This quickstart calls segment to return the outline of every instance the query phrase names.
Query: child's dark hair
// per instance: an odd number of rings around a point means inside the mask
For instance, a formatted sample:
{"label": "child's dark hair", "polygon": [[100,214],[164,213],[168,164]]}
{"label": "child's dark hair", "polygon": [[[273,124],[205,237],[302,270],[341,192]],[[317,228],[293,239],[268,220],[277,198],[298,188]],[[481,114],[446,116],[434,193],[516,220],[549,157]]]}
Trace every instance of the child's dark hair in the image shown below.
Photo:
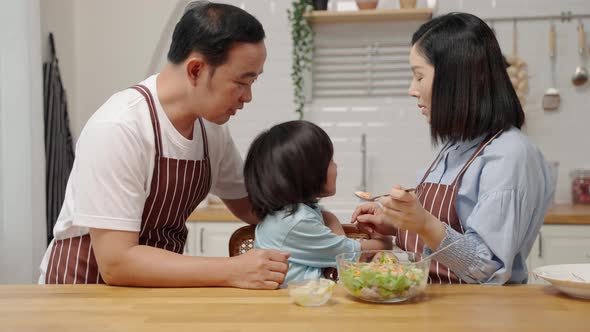
{"label": "child's dark hair", "polygon": [[327,133],[318,126],[310,122],[298,120],[281,123],[275,126],[257,136],[251,145],[245,161],[244,172],[246,188],[253,207],[253,212],[261,219],[267,215],[287,208],[289,214],[296,213],[297,204],[301,203],[314,207],[323,191],[327,180],[327,170],[333,155],[333,145]]}

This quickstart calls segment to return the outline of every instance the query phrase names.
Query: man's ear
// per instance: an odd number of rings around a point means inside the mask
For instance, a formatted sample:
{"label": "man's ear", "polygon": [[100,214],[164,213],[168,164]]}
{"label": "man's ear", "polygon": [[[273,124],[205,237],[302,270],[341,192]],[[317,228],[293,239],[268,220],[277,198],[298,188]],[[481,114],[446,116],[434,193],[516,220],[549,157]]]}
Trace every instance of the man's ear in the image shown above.
{"label": "man's ear", "polygon": [[192,57],[187,60],[186,65],[186,69],[187,77],[191,83],[192,85],[196,86],[198,81],[199,77],[203,74],[205,65],[206,65],[202,58],[198,57]]}

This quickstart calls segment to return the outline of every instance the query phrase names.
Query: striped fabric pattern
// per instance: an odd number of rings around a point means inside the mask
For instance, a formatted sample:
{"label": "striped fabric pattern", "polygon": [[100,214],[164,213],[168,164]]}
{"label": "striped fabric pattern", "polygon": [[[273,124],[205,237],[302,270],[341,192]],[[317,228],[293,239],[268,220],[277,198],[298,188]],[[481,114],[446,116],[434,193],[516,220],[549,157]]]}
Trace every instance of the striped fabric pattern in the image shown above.
{"label": "striped fabric pattern", "polygon": [[[154,135],[154,144],[156,149],[155,162],[149,196],[144,205],[138,243],[182,254],[188,233],[186,222],[187,217],[206,196],[211,187],[211,168],[206,131],[202,119],[198,119],[201,129],[201,135],[204,153],[204,160],[185,160],[168,158],[163,155],[160,125],[153,97],[147,87],[140,85],[131,87],[142,94],[148,104]],[[55,240],[53,245],[48,264],[47,272],[45,279],[45,284],[101,284],[105,282],[101,275],[94,252],[91,237],[88,233],[78,237]]]}
{"label": "striped fabric pattern", "polygon": [[64,200],[67,182],[74,162],[74,154],[72,138],[69,123],[66,93],[61,80],[58,61],[55,50],[53,35],[49,33],[49,40],[51,52],[49,61],[44,63],[43,67],[44,119],[44,127],[46,166],[46,204],[47,244],[53,237],[53,228],[58,217]]}
{"label": "striped fabric pattern", "polygon": [[[484,148],[492,142],[501,132],[501,130],[493,136],[489,137],[482,142],[479,147],[464,166],[450,185],[446,185],[438,183],[425,182],[425,180],[442,154],[445,149],[443,148],[426,172],[416,189],[416,193],[420,202],[425,209],[435,216],[442,222],[447,224],[453,229],[461,234],[465,233],[462,225],[456,213],[455,202],[459,188],[458,184],[465,172]],[[404,230],[397,228],[396,245],[403,250],[422,254],[424,251],[424,243],[417,233],[409,230]],[[428,283],[458,283],[460,284],[464,282],[451,270],[436,260],[432,260],[431,263]]]}

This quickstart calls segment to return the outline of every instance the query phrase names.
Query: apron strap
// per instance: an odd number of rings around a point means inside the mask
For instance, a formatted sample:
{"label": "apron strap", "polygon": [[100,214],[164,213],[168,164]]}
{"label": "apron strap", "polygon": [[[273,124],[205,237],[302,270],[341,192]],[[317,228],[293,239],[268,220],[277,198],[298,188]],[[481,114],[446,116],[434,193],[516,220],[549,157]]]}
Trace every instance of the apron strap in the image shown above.
{"label": "apron strap", "polygon": [[[149,89],[142,85],[136,85],[131,87],[141,93],[146,100],[149,108],[152,125],[154,132],[155,141],[156,149],[156,157],[159,157],[163,155],[161,137],[160,124],[158,119],[155,105],[153,97]],[[208,142],[206,132],[203,121],[199,118],[200,127],[202,136],[204,153],[204,159],[208,159]]]}
{"label": "apron strap", "polygon": [[208,159],[209,158],[208,151],[208,141],[205,128],[201,117],[198,118],[200,124],[202,137],[203,143],[204,159]]}
{"label": "apron strap", "polygon": [[451,186],[455,186],[462,177],[463,175],[476,158],[491,142],[503,132],[503,130],[499,130],[496,134],[488,136],[480,145],[476,150],[468,161],[463,167],[454,180],[451,185]]}
{"label": "apron strap", "polygon": [[148,88],[142,85],[136,85],[131,87],[139,92],[146,99],[150,113],[151,120],[154,133],[156,153],[156,158],[157,158],[163,155],[162,146],[161,136],[160,125],[158,118],[154,101],[150,91]]}

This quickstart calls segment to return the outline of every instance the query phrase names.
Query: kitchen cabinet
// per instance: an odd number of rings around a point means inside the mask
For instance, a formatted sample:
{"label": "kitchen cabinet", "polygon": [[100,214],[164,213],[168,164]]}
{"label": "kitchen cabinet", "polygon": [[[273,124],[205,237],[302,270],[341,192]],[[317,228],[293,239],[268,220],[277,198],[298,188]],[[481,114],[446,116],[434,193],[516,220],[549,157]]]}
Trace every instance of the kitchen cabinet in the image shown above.
{"label": "kitchen cabinet", "polygon": [[[590,229],[590,225],[546,225],[542,226],[538,237],[534,244],[527,261],[529,272],[540,266],[559,264],[590,263]],[[532,277],[531,277],[528,283],[545,283]]]}
{"label": "kitchen cabinet", "polygon": [[228,248],[229,244],[229,240],[233,232],[239,228],[248,224],[241,222],[225,222],[213,221],[211,222],[203,221],[197,222],[187,222],[187,227],[189,231],[184,251],[185,255],[196,256],[221,257],[229,257],[229,252]]}

